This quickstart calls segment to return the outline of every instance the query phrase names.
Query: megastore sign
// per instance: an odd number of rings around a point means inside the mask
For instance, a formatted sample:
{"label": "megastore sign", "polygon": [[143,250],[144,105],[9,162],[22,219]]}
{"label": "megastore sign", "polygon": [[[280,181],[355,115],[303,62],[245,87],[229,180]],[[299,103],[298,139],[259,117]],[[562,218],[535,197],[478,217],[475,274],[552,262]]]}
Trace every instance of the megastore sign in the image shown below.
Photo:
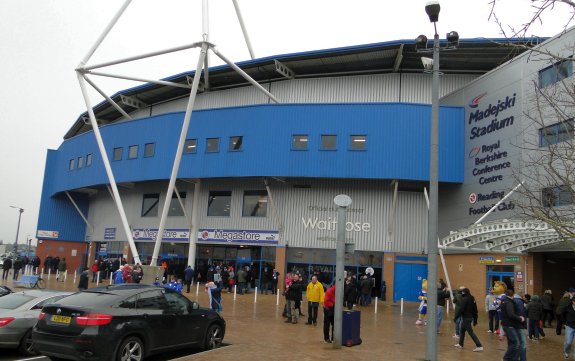
{"label": "megastore sign", "polygon": [[[162,241],[179,242],[186,242],[189,240],[190,230],[188,229],[165,229],[163,234]],[[155,241],[157,237],[158,232],[158,228],[137,228],[132,230],[132,236],[135,241]]]}
{"label": "megastore sign", "polygon": [[199,229],[197,243],[221,243],[244,244],[267,245],[277,245],[279,240],[279,231],[257,230],[236,230],[214,229]]}

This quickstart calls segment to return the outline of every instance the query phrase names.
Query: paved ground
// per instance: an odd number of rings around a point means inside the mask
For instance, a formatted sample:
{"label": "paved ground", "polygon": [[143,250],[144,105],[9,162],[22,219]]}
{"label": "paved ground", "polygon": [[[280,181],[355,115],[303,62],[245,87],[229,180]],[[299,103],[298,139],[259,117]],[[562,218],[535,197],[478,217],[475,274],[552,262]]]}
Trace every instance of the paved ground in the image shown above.
{"label": "paved ground", "polygon": [[[379,301],[377,313],[374,306],[356,308],[361,311],[361,337],[364,344],[349,348],[333,349],[332,345],[323,343],[322,323],[323,317],[320,312],[318,327],[305,325],[305,319],[298,324],[286,324],[282,318],[283,302],[280,296],[280,305],[276,306],[276,295],[258,295],[254,304],[254,294],[238,295],[234,302],[232,294],[223,293],[223,315],[227,323],[227,331],[225,341],[229,346],[209,352],[182,356],[176,355],[166,355],[166,359],[173,359],[194,361],[203,360],[290,360],[307,361],[328,360],[332,361],[377,360],[423,360],[425,356],[425,326],[415,326],[417,314],[416,305],[406,305],[402,317],[399,306]],[[506,340],[499,341],[496,335],[487,333],[487,318],[485,312],[480,312],[479,324],[475,329],[485,349],[482,353],[471,352],[475,346],[470,338],[466,337],[464,349],[455,349],[456,340],[452,338],[454,327],[449,314],[443,322],[438,340],[438,360],[447,361],[454,360],[500,360],[506,348]],[[555,335],[554,329],[546,329],[547,336],[544,340],[528,343],[528,360],[556,360],[563,359],[562,351],[563,337]],[[67,283],[56,283],[52,278],[48,283],[48,288],[75,290],[71,276]],[[198,300],[202,306],[207,304],[207,297],[200,286]],[[186,294],[191,300],[196,300],[195,287],[190,294]],[[305,302],[303,313],[307,314]]]}

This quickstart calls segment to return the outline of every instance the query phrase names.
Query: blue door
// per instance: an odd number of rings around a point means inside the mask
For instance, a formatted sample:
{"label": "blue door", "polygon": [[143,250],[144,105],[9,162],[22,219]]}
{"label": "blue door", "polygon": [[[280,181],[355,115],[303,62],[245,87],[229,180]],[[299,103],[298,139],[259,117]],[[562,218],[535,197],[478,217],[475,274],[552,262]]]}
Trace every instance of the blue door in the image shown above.
{"label": "blue door", "polygon": [[418,301],[419,292],[421,291],[422,280],[427,277],[427,264],[395,263],[394,282],[394,292],[393,301],[396,302],[402,298],[406,301]]}

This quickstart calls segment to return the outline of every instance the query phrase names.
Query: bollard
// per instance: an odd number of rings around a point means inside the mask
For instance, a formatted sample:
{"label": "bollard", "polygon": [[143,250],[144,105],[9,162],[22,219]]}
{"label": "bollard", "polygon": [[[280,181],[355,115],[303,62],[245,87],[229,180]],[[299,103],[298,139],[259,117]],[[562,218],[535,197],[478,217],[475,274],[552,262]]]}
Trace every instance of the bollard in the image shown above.
{"label": "bollard", "polygon": [[404,306],[403,302],[404,302],[403,298],[401,298],[400,303],[400,315],[403,315],[403,306]]}
{"label": "bollard", "polygon": [[257,303],[257,296],[258,292],[258,288],[256,285],[254,295],[254,303]]}
{"label": "bollard", "polygon": [[112,281],[113,277],[110,277],[109,281],[109,285],[112,285]]}
{"label": "bollard", "polygon": [[199,289],[200,281],[197,281],[196,292],[196,299],[199,295]]}
{"label": "bollard", "polygon": [[44,268],[42,268],[41,271],[41,275],[45,274],[44,273]]}
{"label": "bollard", "polygon": [[66,269],[64,276],[64,282],[68,281],[67,280],[67,273],[68,273]]}
{"label": "bollard", "polygon": [[96,286],[98,286],[100,281],[100,273],[98,270],[97,275]]}
{"label": "bollard", "polygon": [[74,275],[73,283],[76,284],[76,281],[77,273],[75,270]]}
{"label": "bollard", "polygon": [[446,314],[449,315],[449,302],[451,301],[447,300],[446,303]]}
{"label": "bollard", "polygon": [[48,272],[48,280],[50,280],[51,273],[51,269],[49,267]]}
{"label": "bollard", "polygon": [[280,305],[279,304],[279,299],[280,289],[277,289],[276,298],[276,306]]}
{"label": "bollard", "polygon": [[59,281],[59,276],[60,274],[58,269],[56,272],[56,280]]}
{"label": "bollard", "polygon": [[234,285],[234,295],[233,299],[234,301],[236,300],[237,292],[237,285]]}
{"label": "bollard", "polygon": [[377,314],[378,308],[378,297],[375,297],[375,309],[374,313]]}

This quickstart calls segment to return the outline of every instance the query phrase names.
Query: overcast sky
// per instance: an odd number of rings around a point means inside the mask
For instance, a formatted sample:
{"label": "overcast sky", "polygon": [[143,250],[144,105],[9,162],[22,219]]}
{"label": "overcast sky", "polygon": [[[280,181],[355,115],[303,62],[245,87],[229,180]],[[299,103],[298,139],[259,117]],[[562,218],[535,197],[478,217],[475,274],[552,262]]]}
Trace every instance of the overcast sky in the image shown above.
{"label": "overcast sky", "polygon": [[[0,240],[14,244],[19,212],[9,206],[24,208],[19,235],[19,244],[25,244],[27,237],[35,238],[45,161],[47,149],[58,149],[64,135],[79,115],[86,110],[74,70],[124,2],[117,0],[0,0],[0,161],[2,171],[0,178]],[[433,29],[423,9],[427,1],[413,0],[394,1],[374,0],[238,0],[256,57],[404,39],[413,39],[421,33],[432,39]],[[185,44],[201,40],[201,0],[134,0],[88,64],[93,64]],[[499,27],[488,19],[491,8],[490,0],[443,0],[438,26],[440,37],[452,30],[458,31],[461,38],[502,37]],[[210,0],[210,39],[232,62],[250,59],[231,0]],[[196,49],[158,58],[105,69],[110,72],[155,79],[194,69],[198,55]],[[505,24],[518,26],[528,20],[531,13],[530,0],[504,0],[498,10],[499,19]],[[562,30],[568,15],[568,7],[560,6],[545,18],[543,24],[532,29],[529,35],[551,36]],[[140,84],[102,78],[91,78],[109,94]],[[91,100],[95,104],[102,99],[94,92]]]}

